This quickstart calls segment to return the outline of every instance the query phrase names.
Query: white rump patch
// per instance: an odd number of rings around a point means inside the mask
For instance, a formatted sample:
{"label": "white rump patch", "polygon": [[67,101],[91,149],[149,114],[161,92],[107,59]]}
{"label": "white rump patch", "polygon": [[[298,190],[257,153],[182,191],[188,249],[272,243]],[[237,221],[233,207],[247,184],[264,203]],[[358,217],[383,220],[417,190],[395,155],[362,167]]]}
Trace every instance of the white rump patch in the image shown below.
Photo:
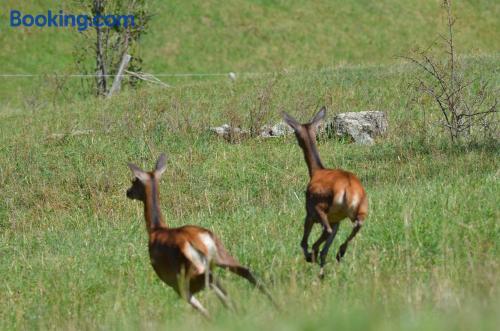
{"label": "white rump patch", "polygon": [[200,274],[205,273],[211,261],[216,257],[217,251],[216,247],[215,242],[211,236],[207,233],[202,233],[198,235],[201,242],[205,245],[207,252],[207,256],[195,248],[191,243],[187,242],[184,251],[184,253],[186,256],[196,268],[199,275]]}
{"label": "white rump patch", "polygon": [[186,257],[190,260],[197,270],[199,274],[201,274],[205,272],[207,264],[207,260],[205,256],[191,245],[190,243],[186,243],[185,254],[187,255]]}
{"label": "white rump patch", "polygon": [[217,250],[216,245],[213,239],[209,233],[202,233],[198,235],[200,239],[203,242],[207,249],[208,255],[208,259],[210,260],[214,259],[217,253]]}
{"label": "white rump patch", "polygon": [[341,194],[337,194],[335,201],[335,204],[340,205],[342,205],[344,198],[345,193],[344,192]]}
{"label": "white rump patch", "polygon": [[359,197],[358,195],[354,195],[351,202],[351,208],[355,208],[358,205],[359,201]]}

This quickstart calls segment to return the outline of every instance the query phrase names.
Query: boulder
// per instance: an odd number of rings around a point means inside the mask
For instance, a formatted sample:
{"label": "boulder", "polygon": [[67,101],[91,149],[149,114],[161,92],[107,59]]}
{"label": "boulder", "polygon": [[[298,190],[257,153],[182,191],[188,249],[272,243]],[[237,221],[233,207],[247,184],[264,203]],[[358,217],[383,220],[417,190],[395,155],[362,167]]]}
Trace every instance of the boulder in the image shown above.
{"label": "boulder", "polygon": [[[381,111],[362,111],[360,112],[349,112],[336,114],[333,120],[322,122],[318,128],[318,134],[330,137],[348,138],[357,143],[369,145],[375,143],[373,139],[386,133],[388,128],[387,118],[385,113]],[[211,131],[228,141],[234,143],[250,137],[250,131],[237,127],[232,127],[228,124],[223,124],[222,126],[209,128]],[[270,124],[262,126],[257,136],[264,138],[270,138],[284,136],[293,134],[293,130],[289,125],[282,121],[272,125]]]}
{"label": "boulder", "polygon": [[283,136],[293,133],[293,129],[287,124],[282,121],[272,126],[270,125],[266,125],[261,128],[259,136],[265,138],[267,138]]}
{"label": "boulder", "polygon": [[354,112],[340,113],[335,115],[332,122],[327,124],[325,128],[329,135],[334,135],[338,137],[347,137],[355,141],[356,143],[369,145],[374,143],[374,138],[382,135],[386,133],[388,128],[388,124],[386,114],[381,111],[363,111],[359,112]]}

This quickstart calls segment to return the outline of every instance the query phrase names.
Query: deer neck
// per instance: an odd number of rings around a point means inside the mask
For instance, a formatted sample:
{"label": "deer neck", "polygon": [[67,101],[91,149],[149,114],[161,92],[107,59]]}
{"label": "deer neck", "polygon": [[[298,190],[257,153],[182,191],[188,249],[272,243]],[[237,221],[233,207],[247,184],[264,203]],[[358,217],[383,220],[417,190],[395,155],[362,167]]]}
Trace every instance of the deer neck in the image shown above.
{"label": "deer neck", "polygon": [[144,212],[148,234],[160,228],[166,228],[167,226],[162,215],[159,202],[159,192],[157,182],[152,179],[151,183],[146,190],[146,199],[144,202]]}
{"label": "deer neck", "polygon": [[304,158],[307,165],[310,177],[312,177],[315,172],[320,169],[325,169],[320,158],[316,145],[315,140],[311,138],[311,137],[308,133],[306,138],[301,146],[304,154]]}

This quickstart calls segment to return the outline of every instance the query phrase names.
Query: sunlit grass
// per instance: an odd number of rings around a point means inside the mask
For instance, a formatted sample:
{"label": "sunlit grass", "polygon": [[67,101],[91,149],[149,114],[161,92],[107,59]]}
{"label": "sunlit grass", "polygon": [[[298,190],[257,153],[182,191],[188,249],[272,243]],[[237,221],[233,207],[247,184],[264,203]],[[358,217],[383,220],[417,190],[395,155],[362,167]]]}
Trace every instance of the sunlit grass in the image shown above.
{"label": "sunlit grass", "polygon": [[[499,225],[498,147],[479,139],[476,144],[449,148],[446,136],[434,125],[436,117],[425,118],[411,106],[407,89],[408,67],[391,70],[376,68],[345,70],[313,76],[290,76],[209,84],[187,88],[142,90],[125,93],[111,100],[86,100],[56,99],[55,103],[3,114],[0,124],[0,230],[0,329],[214,329],[329,330],[333,328],[383,330],[441,329],[446,330],[494,329],[498,323]],[[326,279],[322,282],[317,277],[318,267],[304,262],[299,247],[304,211],[303,193],[307,180],[307,170],[293,137],[267,140],[252,139],[231,145],[207,132],[209,126],[232,120],[248,127],[251,121],[248,115],[271,79],[277,79],[270,93],[266,122],[277,122],[280,110],[286,110],[305,120],[321,105],[326,103],[330,112],[372,109],[387,110],[391,132],[374,146],[359,146],[333,140],[319,140],[319,150],[325,165],[353,170],[363,182],[370,197],[370,214],[365,226],[353,242],[341,264],[333,262],[336,249],[351,227],[343,224],[329,256]],[[268,285],[285,310],[276,313],[264,298],[231,274],[220,272],[223,282],[242,309],[236,316],[227,312],[210,292],[199,297],[215,316],[215,321],[208,325],[157,278],[149,264],[147,242],[141,206],[124,198],[131,177],[125,163],[132,161],[145,168],[151,168],[160,152],[169,154],[169,166],[161,181],[161,205],[169,225],[197,224],[215,231],[238,260],[252,268]],[[484,75],[498,80],[491,68],[496,61],[478,60]],[[70,136],[76,130],[94,130],[89,134]],[[316,228],[310,241],[320,233]],[[63,138],[53,133],[69,134]]]}

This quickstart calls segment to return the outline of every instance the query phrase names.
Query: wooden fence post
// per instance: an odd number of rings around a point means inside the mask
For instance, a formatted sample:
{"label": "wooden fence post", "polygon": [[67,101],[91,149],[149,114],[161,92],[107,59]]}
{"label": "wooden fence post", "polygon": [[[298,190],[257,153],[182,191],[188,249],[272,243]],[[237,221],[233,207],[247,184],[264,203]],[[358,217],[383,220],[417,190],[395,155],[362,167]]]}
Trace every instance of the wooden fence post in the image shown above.
{"label": "wooden fence post", "polygon": [[123,77],[123,74],[127,67],[131,59],[130,55],[125,53],[120,64],[119,69],[116,75],[111,88],[107,96],[108,98],[110,97],[117,92],[119,92],[121,87],[121,81]]}

